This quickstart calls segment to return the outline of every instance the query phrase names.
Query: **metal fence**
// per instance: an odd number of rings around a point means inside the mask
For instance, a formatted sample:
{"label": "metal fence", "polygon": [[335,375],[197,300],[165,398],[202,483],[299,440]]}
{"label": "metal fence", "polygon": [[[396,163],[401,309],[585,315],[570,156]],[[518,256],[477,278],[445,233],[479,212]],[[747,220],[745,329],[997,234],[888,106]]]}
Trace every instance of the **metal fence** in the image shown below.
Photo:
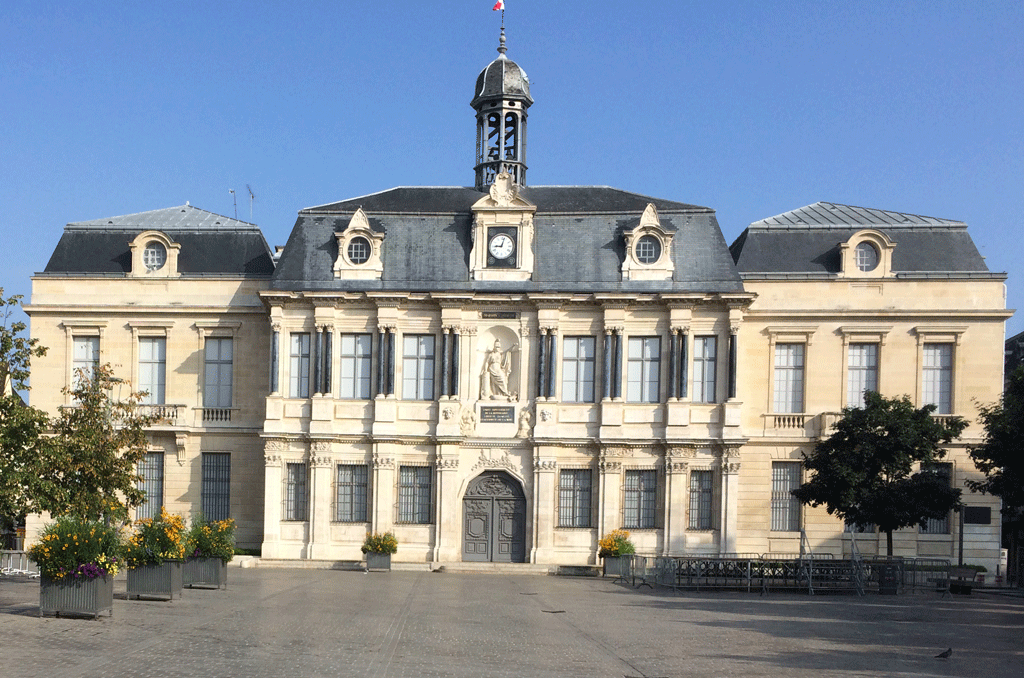
{"label": "metal fence", "polygon": [[35,562],[29,559],[27,552],[23,550],[2,550],[0,553],[0,575],[27,575],[33,577],[39,577],[39,569]]}
{"label": "metal fence", "polygon": [[634,555],[626,560],[625,569],[620,579],[634,586],[660,586],[691,590],[730,589],[764,594],[777,590],[798,590],[810,593],[855,593],[863,596],[869,590],[878,591],[887,584],[905,592],[942,589],[943,579],[948,580],[950,561],[943,559],[913,558],[837,559],[828,554],[768,554],[726,554],[722,556],[689,556],[661,557]]}

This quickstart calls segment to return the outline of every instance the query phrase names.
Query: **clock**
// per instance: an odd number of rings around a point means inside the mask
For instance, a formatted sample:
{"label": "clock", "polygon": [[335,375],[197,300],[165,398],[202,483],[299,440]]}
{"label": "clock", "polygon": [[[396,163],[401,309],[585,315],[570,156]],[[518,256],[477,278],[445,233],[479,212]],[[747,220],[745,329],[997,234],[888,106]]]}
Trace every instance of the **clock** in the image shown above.
{"label": "clock", "polygon": [[511,255],[514,249],[514,242],[510,236],[504,233],[499,233],[491,238],[488,247],[489,252],[496,260],[505,260]]}

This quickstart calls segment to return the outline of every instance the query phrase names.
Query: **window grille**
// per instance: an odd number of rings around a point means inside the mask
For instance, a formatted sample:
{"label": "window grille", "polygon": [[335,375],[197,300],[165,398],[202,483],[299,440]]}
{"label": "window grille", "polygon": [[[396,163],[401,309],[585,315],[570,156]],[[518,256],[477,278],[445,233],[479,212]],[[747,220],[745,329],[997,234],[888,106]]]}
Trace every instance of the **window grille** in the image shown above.
{"label": "window grille", "polygon": [[305,521],[307,517],[307,468],[305,463],[287,463],[286,467],[285,480],[284,521]]}
{"label": "window grille", "polygon": [[160,452],[146,453],[138,462],[136,470],[140,478],[136,486],[145,493],[146,497],[144,501],[136,510],[136,519],[153,518],[157,517],[163,504],[164,454]]}
{"label": "window grille", "polygon": [[590,469],[562,469],[559,474],[559,527],[578,528],[591,527],[592,481],[592,474]]}
{"label": "window grille", "polygon": [[625,474],[624,487],[624,497],[623,526],[630,529],[648,529],[656,527],[657,485],[657,473],[653,470],[627,470]]}
{"label": "window grille", "polygon": [[368,518],[368,465],[337,465],[336,486],[335,517],[336,522],[366,522]]}
{"label": "window grille", "polygon": [[204,517],[209,521],[227,520],[230,516],[230,461],[231,455],[227,453],[202,453],[202,463],[201,510]]}
{"label": "window grille", "polygon": [[423,466],[402,466],[399,470],[399,489],[398,523],[427,524],[432,523],[431,508],[432,484],[432,468]]}
{"label": "window grille", "polygon": [[791,494],[791,490],[796,489],[800,484],[801,466],[800,462],[773,462],[772,467],[771,531],[800,531],[800,504],[798,499]]}
{"label": "window grille", "polygon": [[692,470],[690,475],[689,530],[708,530],[713,529],[713,470]]}

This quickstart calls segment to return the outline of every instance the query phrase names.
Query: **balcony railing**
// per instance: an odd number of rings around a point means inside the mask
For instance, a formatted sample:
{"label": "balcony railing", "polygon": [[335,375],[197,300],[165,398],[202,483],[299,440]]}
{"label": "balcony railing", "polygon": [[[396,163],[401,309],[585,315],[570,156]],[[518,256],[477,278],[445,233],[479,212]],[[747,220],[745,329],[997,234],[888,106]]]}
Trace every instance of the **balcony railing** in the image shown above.
{"label": "balcony railing", "polygon": [[233,408],[219,408],[205,407],[201,409],[201,419],[204,424],[208,424],[227,423],[232,421],[232,416]]}
{"label": "balcony railing", "polygon": [[154,425],[175,426],[183,425],[181,417],[185,409],[185,405],[169,404],[143,404],[139,406],[139,414],[155,418]]}

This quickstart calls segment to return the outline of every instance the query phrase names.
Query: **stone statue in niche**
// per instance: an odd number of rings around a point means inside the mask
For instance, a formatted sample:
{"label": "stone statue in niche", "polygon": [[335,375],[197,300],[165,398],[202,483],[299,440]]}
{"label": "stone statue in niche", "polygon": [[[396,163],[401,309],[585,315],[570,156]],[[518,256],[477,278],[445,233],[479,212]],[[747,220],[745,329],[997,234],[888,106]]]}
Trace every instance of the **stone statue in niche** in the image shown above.
{"label": "stone statue in niche", "polygon": [[516,434],[516,438],[528,438],[530,435],[530,431],[532,423],[532,414],[529,408],[528,407],[521,409],[518,429]]}
{"label": "stone statue in niche", "polygon": [[476,427],[476,416],[474,411],[471,407],[463,410],[460,420],[460,430],[462,435],[467,437],[473,435]]}
{"label": "stone statue in niche", "polygon": [[500,340],[495,340],[493,347],[486,353],[481,371],[480,399],[514,401],[519,395],[511,390],[509,382],[512,369],[512,353],[518,350],[518,344],[513,344],[509,349],[502,351]]}

